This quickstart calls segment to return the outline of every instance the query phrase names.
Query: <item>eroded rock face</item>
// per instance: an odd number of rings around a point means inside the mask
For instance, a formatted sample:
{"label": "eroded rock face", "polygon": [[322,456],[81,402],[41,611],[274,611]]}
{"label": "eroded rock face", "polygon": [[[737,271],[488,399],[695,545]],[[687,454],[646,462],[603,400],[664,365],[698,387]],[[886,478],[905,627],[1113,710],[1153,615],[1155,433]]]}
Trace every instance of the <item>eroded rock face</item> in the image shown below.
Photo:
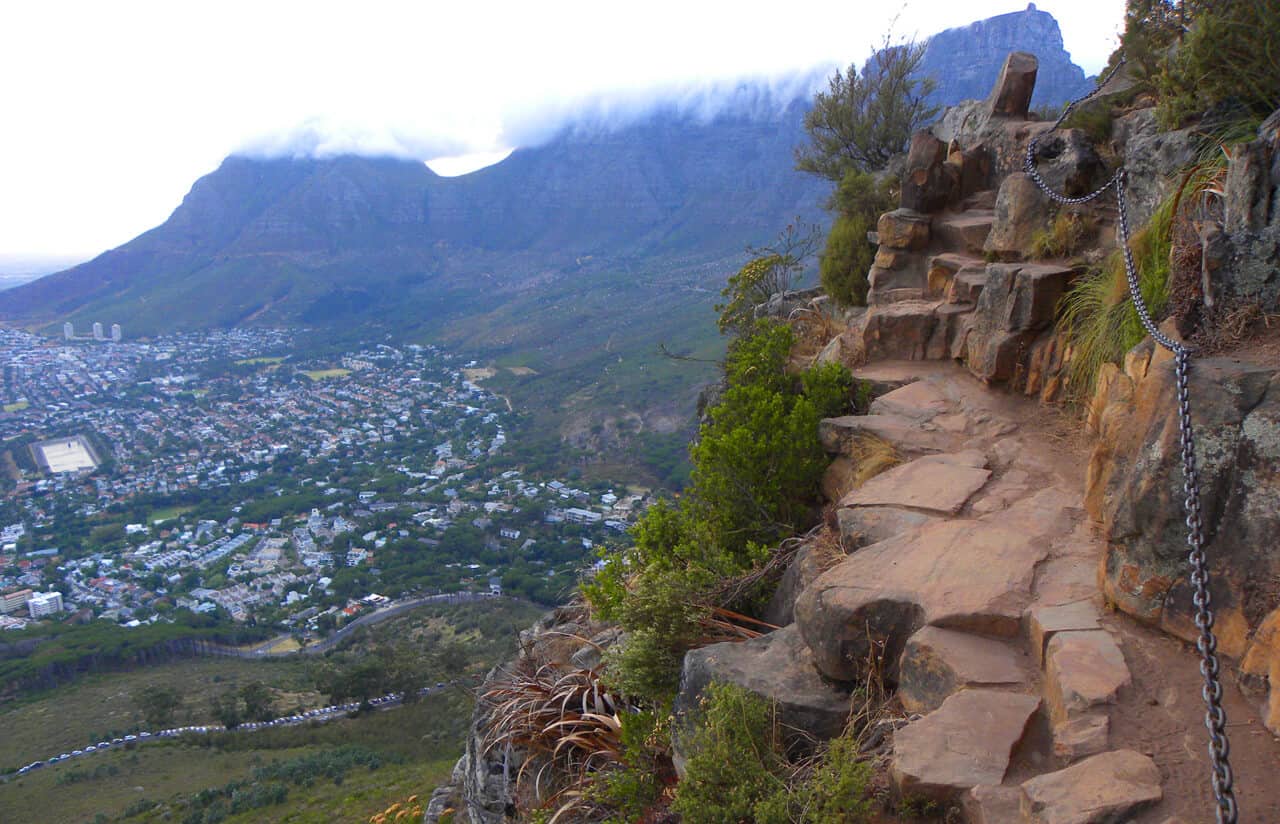
{"label": "eroded rock face", "polygon": [[1012,378],[1019,363],[1023,361],[1036,335],[1052,325],[1057,306],[1073,277],[1071,268],[1051,264],[1025,263],[988,264],[986,280],[978,299],[968,338],[968,366],[974,375],[987,382],[1003,382]]}
{"label": "eroded rock face", "polygon": [[[1107,530],[1108,546],[1100,576],[1105,596],[1120,609],[1189,641],[1197,635],[1186,566],[1186,537],[1173,362],[1168,354],[1145,344],[1129,354],[1124,372],[1113,372],[1091,414],[1101,433],[1089,467],[1087,505]],[[1226,359],[1197,359],[1189,383],[1197,436],[1197,456],[1219,650],[1238,661],[1249,656],[1253,644],[1265,644],[1262,628],[1268,615],[1280,605],[1280,550],[1274,536],[1280,533],[1280,366],[1264,367]]]}

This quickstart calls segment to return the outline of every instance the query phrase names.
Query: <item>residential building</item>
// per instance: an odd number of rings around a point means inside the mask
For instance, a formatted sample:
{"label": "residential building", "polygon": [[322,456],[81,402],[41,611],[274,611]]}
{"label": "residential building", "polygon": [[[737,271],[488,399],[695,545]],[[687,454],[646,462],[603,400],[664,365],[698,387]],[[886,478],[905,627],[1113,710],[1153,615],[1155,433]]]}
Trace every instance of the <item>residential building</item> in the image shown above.
{"label": "residential building", "polygon": [[32,595],[27,603],[30,616],[34,619],[56,615],[63,611],[63,598],[60,592],[55,591],[46,593],[37,593]]}

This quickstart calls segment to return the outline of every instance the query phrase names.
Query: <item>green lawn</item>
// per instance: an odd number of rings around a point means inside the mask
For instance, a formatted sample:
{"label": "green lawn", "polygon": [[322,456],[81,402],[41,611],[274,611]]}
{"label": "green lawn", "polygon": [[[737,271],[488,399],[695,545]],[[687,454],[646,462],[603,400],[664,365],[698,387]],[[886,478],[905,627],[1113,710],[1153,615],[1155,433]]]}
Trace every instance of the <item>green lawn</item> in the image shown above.
{"label": "green lawn", "polygon": [[5,413],[20,411],[24,410],[29,407],[29,402],[25,401],[19,401],[17,402],[3,405],[2,409]]}
{"label": "green lawn", "polygon": [[337,377],[342,377],[350,374],[351,370],[342,368],[332,368],[320,370],[306,370],[302,372],[313,381],[319,381],[330,378]]}
{"label": "green lawn", "polygon": [[235,365],[249,365],[272,364],[278,364],[283,362],[287,358],[284,356],[263,356],[259,357],[249,358],[235,361]]}
{"label": "green lawn", "polygon": [[159,521],[161,522],[171,520],[196,509],[194,505],[176,505],[174,506],[164,507],[153,510],[148,519],[148,524],[153,524]]}

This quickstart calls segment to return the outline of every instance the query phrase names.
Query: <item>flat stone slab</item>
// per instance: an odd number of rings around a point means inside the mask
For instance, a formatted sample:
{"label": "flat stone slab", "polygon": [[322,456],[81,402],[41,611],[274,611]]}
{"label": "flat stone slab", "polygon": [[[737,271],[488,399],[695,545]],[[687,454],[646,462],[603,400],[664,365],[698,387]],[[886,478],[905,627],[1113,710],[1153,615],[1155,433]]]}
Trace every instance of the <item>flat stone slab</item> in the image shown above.
{"label": "flat stone slab", "polygon": [[1103,630],[1061,631],[1048,640],[1045,657],[1045,694],[1050,716],[1056,726],[1097,707],[1114,703],[1121,688],[1131,683],[1130,672],[1120,648],[1110,633]]}
{"label": "flat stone slab", "polygon": [[920,512],[884,506],[861,506],[837,509],[837,518],[843,547],[847,550],[859,549],[938,521],[938,517]]}
{"label": "flat stone slab", "polygon": [[1033,778],[1022,784],[1023,798],[1021,809],[1023,820],[1035,824],[1110,824],[1127,821],[1129,817],[1160,801],[1162,797],[1160,771],[1151,758],[1130,750],[1119,750],[1096,755],[1065,769]]}
{"label": "flat stone slab", "polygon": [[1034,658],[1039,665],[1043,663],[1045,650],[1049,642],[1058,632],[1096,630],[1101,629],[1097,607],[1089,599],[1060,605],[1037,605],[1030,608],[1027,613],[1027,630]]}
{"label": "flat stone slab", "polygon": [[956,515],[973,494],[985,485],[992,473],[986,469],[986,457],[974,449],[965,452],[926,456],[893,468],[873,478],[840,501],[841,507],[872,506],[888,506],[916,509],[944,515]]}
{"label": "flat stone slab", "polygon": [[871,414],[884,414],[893,415],[917,422],[924,422],[950,409],[953,403],[938,390],[934,384],[928,381],[917,381],[885,394],[877,398],[872,402],[869,410]]}
{"label": "flat stone slab", "polygon": [[927,624],[985,634],[1013,637],[1020,631],[1022,613],[1029,604],[1036,567],[1050,550],[1047,544],[1035,536],[991,522],[943,520],[861,549],[818,577],[796,600],[795,619],[812,651],[817,668],[836,680],[851,680],[861,675],[874,648],[882,656],[887,678],[894,680],[897,662],[910,635]]}
{"label": "flat stone slab", "polygon": [[895,732],[891,773],[894,784],[902,796],[916,796],[943,801],[957,800],[974,787],[1002,783],[1014,749],[1024,736],[1029,722],[1039,706],[1039,699],[1029,695],[983,690],[965,690],[951,697],[937,710]]}
{"label": "flat stone slab", "polygon": [[947,698],[965,688],[1009,687],[1029,683],[1022,655],[1007,642],[943,628],[926,626],[912,635],[908,641],[899,665],[898,696],[907,712],[922,713],[936,710]]}
{"label": "flat stone slab", "polygon": [[826,451],[833,454],[850,454],[855,438],[864,434],[880,438],[907,452],[939,452],[947,448],[948,440],[944,434],[921,429],[918,423],[896,415],[869,414],[844,416],[821,420],[819,426],[819,440]]}

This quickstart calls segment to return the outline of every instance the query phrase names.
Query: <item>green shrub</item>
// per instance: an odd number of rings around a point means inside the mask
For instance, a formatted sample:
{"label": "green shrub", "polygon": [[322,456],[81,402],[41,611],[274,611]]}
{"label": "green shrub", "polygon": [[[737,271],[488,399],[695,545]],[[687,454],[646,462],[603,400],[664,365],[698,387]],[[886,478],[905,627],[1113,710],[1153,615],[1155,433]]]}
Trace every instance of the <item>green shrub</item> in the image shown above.
{"label": "green shrub", "polygon": [[632,697],[656,699],[673,693],[684,653],[700,639],[702,622],[716,605],[714,592],[727,579],[737,577],[765,562],[776,543],[813,520],[820,479],[828,461],[816,438],[819,419],[848,410],[852,380],[844,368],[834,364],[805,372],[798,380],[784,372],[794,336],[786,325],[762,321],[751,335],[733,341],[724,367],[728,387],[710,413],[690,451],[693,464],[690,483],[678,502],[662,502],[650,508],[632,530],[633,545],[605,558],[605,566],[582,590],[601,619],[618,622],[628,633],[626,642],[611,649],[606,662],[613,687]]}
{"label": "green shrub", "polygon": [[866,235],[875,228],[880,214],[892,208],[895,195],[893,190],[894,182],[889,178],[879,178],[869,173],[850,171],[842,179],[829,204],[837,214],[827,238],[826,246],[820,258],[820,281],[827,294],[840,306],[864,306],[869,285],[867,277],[876,250]]}
{"label": "green shrub", "polygon": [[1164,62],[1156,80],[1160,101],[1159,113],[1163,124],[1171,128],[1179,127],[1189,119],[1222,104],[1228,104],[1238,110],[1242,116],[1256,124],[1280,106],[1280,6],[1273,0],[1233,0],[1229,3],[1216,3],[1197,10],[1186,35]]}
{"label": "green shrub", "polygon": [[833,740],[809,771],[788,759],[774,705],[734,684],[710,684],[686,749],[690,753],[684,778],[677,786],[672,808],[689,824],[852,824],[869,821],[873,804],[868,794],[872,773],[871,764],[860,760],[856,741],[848,736]]}

